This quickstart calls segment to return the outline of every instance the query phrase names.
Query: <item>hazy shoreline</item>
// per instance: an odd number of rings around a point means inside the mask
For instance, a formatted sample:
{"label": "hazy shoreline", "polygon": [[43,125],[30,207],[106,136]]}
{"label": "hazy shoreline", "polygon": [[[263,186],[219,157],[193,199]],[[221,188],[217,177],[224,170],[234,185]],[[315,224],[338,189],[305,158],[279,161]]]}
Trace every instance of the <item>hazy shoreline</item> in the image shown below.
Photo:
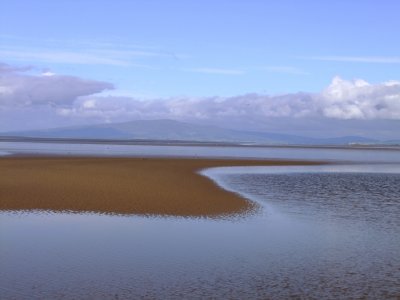
{"label": "hazy shoreline", "polygon": [[57,144],[61,143],[74,144],[88,144],[111,145],[131,145],[164,146],[179,146],[230,147],[244,147],[267,148],[284,148],[325,149],[372,150],[387,150],[400,151],[400,145],[394,144],[311,144],[270,144],[251,142],[235,142],[213,141],[180,140],[135,139],[104,139],[68,138],[55,138],[33,137],[9,136],[0,136],[0,142],[34,143],[52,143]]}
{"label": "hazy shoreline", "polygon": [[234,166],[273,166],[296,165],[317,165],[323,163],[296,160],[199,159],[185,158],[133,158],[42,156],[28,156],[7,156],[0,158],[0,185],[2,185],[0,210],[33,210],[89,212],[112,214],[130,214],[198,217],[214,217],[246,213],[257,210],[257,204],[219,187],[211,180],[197,173],[200,170],[213,167]]}

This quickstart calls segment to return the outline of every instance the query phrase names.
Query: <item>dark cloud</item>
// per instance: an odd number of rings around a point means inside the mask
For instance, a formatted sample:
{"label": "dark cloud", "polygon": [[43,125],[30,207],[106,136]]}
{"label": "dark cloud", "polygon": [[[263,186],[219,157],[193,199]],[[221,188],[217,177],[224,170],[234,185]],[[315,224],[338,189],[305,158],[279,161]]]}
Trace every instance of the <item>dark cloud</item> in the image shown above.
{"label": "dark cloud", "polygon": [[0,62],[0,76],[5,75],[3,74],[9,73],[25,71],[31,70],[32,68],[31,66],[27,66],[19,67],[13,66],[3,63]]}
{"label": "dark cloud", "polygon": [[67,105],[71,105],[78,97],[91,95],[109,89],[113,89],[113,85],[106,82],[82,79],[77,77],[51,74],[47,72],[40,75],[33,75],[25,73],[30,68],[20,68],[14,67],[4,64],[0,64],[0,105],[15,106],[54,105],[52,106]]}

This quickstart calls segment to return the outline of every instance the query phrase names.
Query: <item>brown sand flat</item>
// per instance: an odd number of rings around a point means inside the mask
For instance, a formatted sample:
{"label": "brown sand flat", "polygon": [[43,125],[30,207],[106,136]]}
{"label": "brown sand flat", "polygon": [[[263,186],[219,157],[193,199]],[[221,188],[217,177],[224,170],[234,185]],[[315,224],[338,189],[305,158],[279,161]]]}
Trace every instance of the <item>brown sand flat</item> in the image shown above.
{"label": "brown sand flat", "polygon": [[301,165],[317,163],[286,161],[244,160],[210,159],[162,158],[132,158],[44,157],[5,157],[0,159],[0,210],[40,210],[86,212],[125,214],[141,214],[183,216],[205,216],[209,217],[242,213],[256,209],[256,204],[217,187],[211,180],[196,173],[200,169],[223,166]]}

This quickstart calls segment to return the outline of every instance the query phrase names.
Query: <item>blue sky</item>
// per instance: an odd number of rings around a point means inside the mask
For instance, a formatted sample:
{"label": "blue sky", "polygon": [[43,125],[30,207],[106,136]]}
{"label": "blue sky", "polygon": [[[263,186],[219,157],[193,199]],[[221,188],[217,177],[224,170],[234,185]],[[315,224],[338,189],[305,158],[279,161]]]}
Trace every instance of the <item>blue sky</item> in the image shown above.
{"label": "blue sky", "polygon": [[[225,96],[256,92],[272,94],[301,91],[313,92],[320,91],[337,75],[347,79],[361,78],[370,82],[380,82],[400,77],[399,1],[343,1],[150,1],[64,1],[15,1],[2,1],[0,17],[1,36],[0,45],[2,60],[9,63],[28,64],[50,69],[54,72],[113,82],[121,93],[148,96]],[[85,61],[85,56],[93,58],[94,62]]]}
{"label": "blue sky", "polygon": [[[30,66],[30,70],[24,70],[24,76],[36,76],[40,74],[70,76],[113,84],[113,89],[97,89],[92,91],[102,96],[129,97],[136,99],[168,99],[176,97],[233,97],[246,94],[271,95],[293,94],[299,91],[310,93],[322,93],[331,84],[333,77],[338,76],[346,80],[361,79],[373,86],[400,79],[399,0],[370,1],[366,0],[306,1],[157,1],[51,0],[31,1],[12,0],[0,3],[0,61],[14,68]],[[52,121],[48,125],[67,125],[69,122]],[[15,114],[8,109],[8,116]],[[333,118],[331,112],[324,115]]]}

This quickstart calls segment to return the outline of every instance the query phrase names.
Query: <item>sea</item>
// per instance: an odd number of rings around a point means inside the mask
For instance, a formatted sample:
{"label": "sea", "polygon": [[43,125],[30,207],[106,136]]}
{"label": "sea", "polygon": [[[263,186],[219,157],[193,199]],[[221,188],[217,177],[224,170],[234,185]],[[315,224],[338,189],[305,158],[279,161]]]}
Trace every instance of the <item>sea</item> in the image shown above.
{"label": "sea", "polygon": [[400,299],[400,149],[395,147],[370,148],[337,147],[199,146],[122,145],[0,142],[0,155],[21,154],[47,154],[109,156],[222,157],[226,158],[299,159],[330,162],[326,165],[312,166],[229,167],[200,170],[200,175],[208,177],[222,188],[236,193],[259,204],[261,208],[258,212],[247,215],[214,219],[133,215],[129,216],[98,215],[93,213],[17,212],[0,212],[0,296],[4,299],[213,299]]}

